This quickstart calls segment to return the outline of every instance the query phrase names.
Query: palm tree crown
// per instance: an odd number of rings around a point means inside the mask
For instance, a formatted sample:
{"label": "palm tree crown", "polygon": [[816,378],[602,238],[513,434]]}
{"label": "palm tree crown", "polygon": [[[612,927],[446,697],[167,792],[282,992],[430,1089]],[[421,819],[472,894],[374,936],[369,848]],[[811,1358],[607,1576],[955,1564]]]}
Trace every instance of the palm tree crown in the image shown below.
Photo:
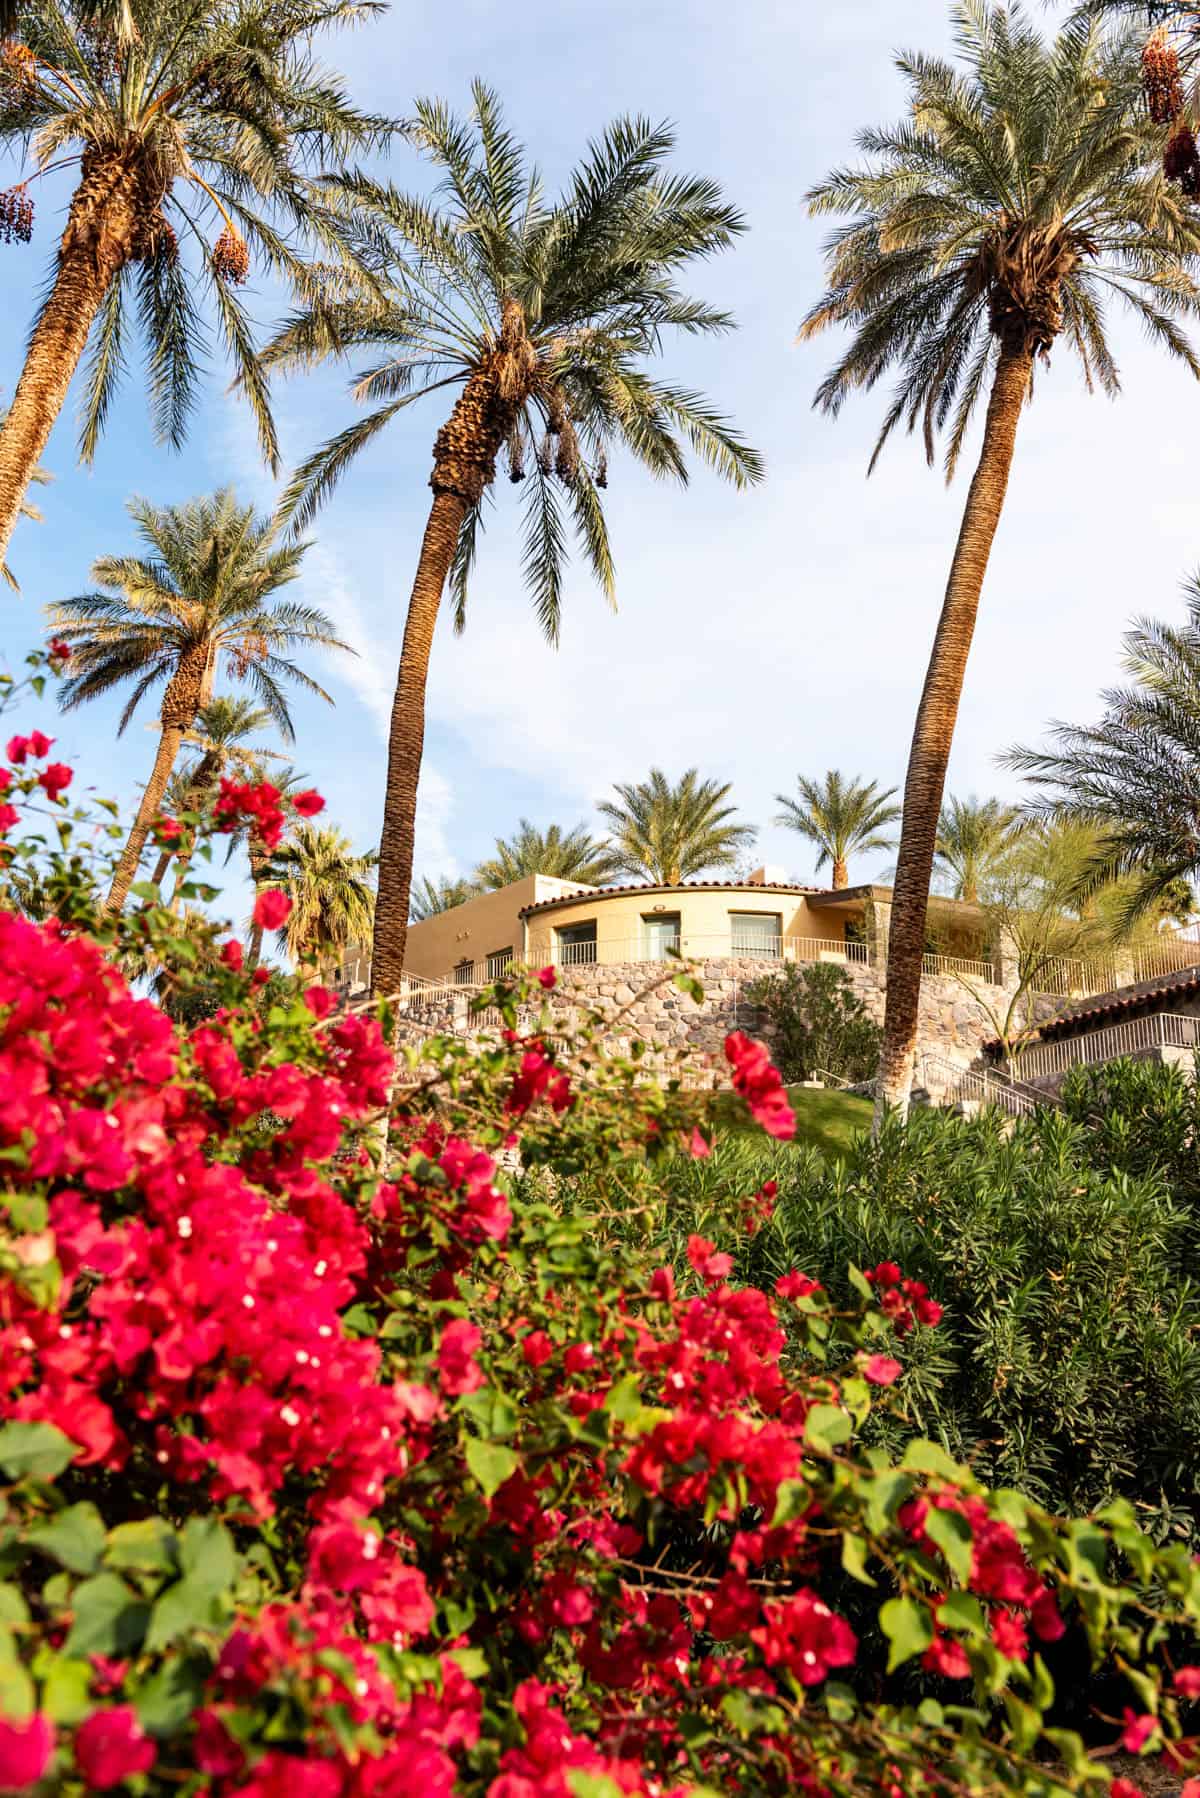
{"label": "palm tree crown", "polygon": [[684,295],[675,283],[680,268],[728,246],[744,225],[713,181],[663,173],[673,134],[640,118],[611,124],[555,204],[546,202],[540,176],[504,123],[496,94],[477,81],[471,119],[464,122],[439,101],[419,101],[409,133],[443,175],[433,203],[361,181],[348,183],[356,200],[371,201],[396,241],[400,262],[389,304],[319,299],[286,324],[267,354],[271,362],[294,367],[361,349],[376,358],[355,378],[354,395],[374,409],[318,450],[295,474],[282,510],[306,523],[358,451],[400,412],[431,393],[462,387],[461,408],[436,439],[434,488],[447,483],[467,501],[451,577],[457,626],[464,623],[468,580],[483,522],[482,503],[503,446],[513,482],[527,481],[524,572],[542,627],[557,640],[567,536],[565,507],[590,565],[610,599],[615,579],[601,500],[610,446],[617,442],[657,475],[687,481],[684,443],[738,486],[761,477],[761,459],[698,394],[648,377],[643,365],[661,353],[664,332],[723,333],[732,327],[731,315]]}
{"label": "palm tree crown", "polygon": [[509,842],[497,838],[494,856],[483,861],[476,870],[476,880],[486,889],[497,889],[533,874],[541,874],[590,885],[603,883],[614,870],[610,854],[604,845],[595,841],[582,823],[565,832],[555,823],[542,833],[528,819],[521,819],[516,836]]}
{"label": "palm tree crown", "polygon": [[0,439],[0,562],[27,485],[89,340],[93,343],[82,396],[81,455],[91,459],[127,361],[132,330],[144,336],[151,414],[159,438],[178,448],[195,401],[213,324],[252,409],[265,457],[276,468],[277,443],[251,315],[234,291],[254,265],[305,301],[317,294],[375,290],[370,246],[340,177],[349,158],[385,145],[395,125],[353,106],[339,77],[316,60],[312,46],[319,33],[370,17],[382,8],[361,0],[124,0],[99,7],[89,0],[27,0],[0,69],[0,143],[30,161],[23,181],[0,196],[0,236],[29,238],[32,227],[31,179],[69,165],[79,171],[55,266]]}
{"label": "palm tree crown", "polygon": [[734,823],[735,807],[725,804],[732,784],[700,779],[695,768],[688,770],[674,786],[660,769],[654,767],[645,783],[615,785],[620,802],[604,801],[596,807],[611,831],[611,870],[659,884],[676,885],[707,870],[735,865],[739,852],[751,844],[757,834],[754,827]]}
{"label": "palm tree crown", "polygon": [[912,94],[911,117],[900,126],[859,135],[869,166],[837,171],[808,195],[813,212],[851,216],[829,246],[829,289],[803,321],[805,337],[837,324],[851,328],[851,342],[818,389],[817,405],[835,414],[853,388],[870,388],[892,368],[900,378],[876,444],[875,458],[896,426],[921,427],[930,462],[939,430],[948,424],[945,470],[953,475],[972,414],[1002,349],[1014,340],[1046,355],[1061,335],[1075,354],[1087,384],[1118,391],[1118,372],[1106,333],[1107,302],[1116,297],[1136,315],[1153,339],[1200,376],[1200,363],[1177,321],[1200,311],[1188,265],[1200,246],[1200,216],[1156,166],[1162,132],[1135,102],[1128,40],[1105,42],[1094,19],[1080,16],[1048,48],[1016,3],[1008,8],[967,0],[954,8],[956,34],[970,67],[965,75],[939,59],[909,54],[897,59]]}
{"label": "palm tree crown", "polygon": [[777,793],[776,798],[782,809],[775,822],[795,831],[818,848],[817,869],[831,864],[833,889],[843,889],[849,884],[848,863],[851,853],[889,849],[894,846],[894,837],[887,828],[900,818],[901,808],[894,801],[896,789],[881,789],[878,782],[844,778],[839,770],[829,770],[821,782],[798,775],[799,800]]}
{"label": "palm tree crown", "polygon": [[981,883],[1004,855],[1021,820],[1020,808],[993,798],[980,800],[973,795],[965,800],[951,796],[943,804],[939,820],[935,861],[940,871],[951,879],[952,897],[972,904],[978,903]]}
{"label": "palm tree crown", "polygon": [[1025,775],[1036,791],[1030,808],[1045,816],[1096,827],[1098,835],[1083,887],[1093,890],[1121,874],[1133,877],[1126,910],[1130,917],[1168,908],[1179,892],[1178,883],[1200,877],[1200,573],[1186,582],[1187,622],[1179,627],[1150,619],[1140,619],[1126,637],[1123,661],[1131,683],[1102,693],[1104,715],[1096,726],[1076,726],[1056,721],[1051,727],[1051,749],[1013,748],[1004,759],[1008,766]]}
{"label": "palm tree crown", "polygon": [[378,858],[374,854],[356,855],[348,838],[335,829],[303,823],[272,857],[268,875],[292,900],[292,912],[278,934],[279,947],[297,963],[312,961],[323,963],[341,953],[349,944],[369,941],[374,901],[373,872]]}
{"label": "palm tree crown", "polygon": [[286,740],[295,737],[285,688],[290,682],[332,703],[329,694],[285,653],[303,645],[345,649],[325,612],[296,601],[274,601],[272,595],[299,576],[307,544],[277,542],[272,521],[239,504],[230,489],[211,496],[164,508],[136,498],[127,507],[150,554],[100,557],[91,570],[101,589],[63,601],[48,609],[52,629],[72,646],[72,671],[60,690],[63,709],[71,709],[132,680],[135,686],[121,716],[117,732],[123,732],[143,697],[165,682],[164,717],[181,705],[187,729],[210,701],[218,672],[248,683]]}
{"label": "palm tree crown", "polygon": [[411,903],[411,917],[413,922],[419,922],[457,907],[478,894],[479,888],[473,881],[466,879],[453,880],[446,878],[435,881],[426,875],[414,885]]}
{"label": "palm tree crown", "polygon": [[277,591],[298,578],[307,544],[277,542],[272,522],[238,503],[230,489],[177,506],[157,507],[139,498],[128,505],[149,555],[100,557],[91,571],[102,588],[49,607],[52,629],[72,646],[71,674],[60,689],[60,704],[68,710],[131,682],[133,688],[117,728],[123,732],[141,700],[158,685],[165,686],[159,710],[162,732],[154,767],[108,898],[111,907],[122,905],[185,735],[211,700],[219,671],[247,684],[286,740],[294,737],[286,686],[294,684],[332,703],[325,691],[288,653],[300,647],[344,648],[325,613],[301,602],[275,599]]}

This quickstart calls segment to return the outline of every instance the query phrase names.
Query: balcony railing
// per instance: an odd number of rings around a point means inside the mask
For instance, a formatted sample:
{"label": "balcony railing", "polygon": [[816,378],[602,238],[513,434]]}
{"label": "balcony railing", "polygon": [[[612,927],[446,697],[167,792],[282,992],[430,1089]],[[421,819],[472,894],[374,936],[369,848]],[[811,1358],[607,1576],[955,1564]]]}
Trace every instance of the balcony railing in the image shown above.
{"label": "balcony railing", "polygon": [[567,968],[590,965],[644,964],[666,962],[676,953],[688,960],[724,959],[733,958],[771,963],[786,961],[808,962],[826,959],[867,965],[871,959],[868,945],[835,939],[769,937],[739,938],[736,934],[683,932],[668,945],[662,942],[652,943],[643,938],[559,942],[542,939],[530,943],[525,959],[529,965],[553,965]]}
{"label": "balcony railing", "polygon": [[1181,1014],[1158,1014],[1081,1035],[1041,1044],[1022,1050],[1015,1067],[1023,1081],[1057,1078],[1076,1065],[1098,1065],[1125,1057],[1138,1057],[1166,1048],[1193,1050],[1200,1046],[1200,1018]]}

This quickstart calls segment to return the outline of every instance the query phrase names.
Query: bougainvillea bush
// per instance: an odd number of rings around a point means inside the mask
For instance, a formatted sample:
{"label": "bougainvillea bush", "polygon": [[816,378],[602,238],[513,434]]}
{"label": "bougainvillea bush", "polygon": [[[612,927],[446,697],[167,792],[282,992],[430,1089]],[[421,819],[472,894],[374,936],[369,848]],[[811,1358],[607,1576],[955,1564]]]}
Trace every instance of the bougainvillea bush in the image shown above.
{"label": "bougainvillea bush", "polygon": [[[696,1236],[680,1282],[591,1218],[511,1197],[499,1162],[570,1174],[646,1158],[666,1194],[683,1158],[709,1150],[704,1101],[580,1033],[554,1037],[542,1009],[553,973],[503,983],[486,996],[502,1022],[485,1045],[432,1040],[394,1081],[386,1018],[338,1013],[323,989],[244,975],[235,941],[207,959],[213,1014],[187,1030],[127,984],[113,958],[149,934],[169,967],[171,919],[155,907],[85,929],[82,898],[70,925],[0,912],[0,1785],[21,1792],[217,1793],[223,1798],[539,1798],[724,1793],[1136,1790],[1055,1721],[1044,1647],[1072,1631],[1124,1682],[1122,1704],[1095,1725],[1096,1740],[1191,1767],[1189,1704],[1200,1690],[1200,1573],[1184,1549],[1156,1549],[1119,1504],[1090,1520],[1054,1519],[1011,1492],[987,1492],[933,1443],[914,1441],[899,1464],[855,1444],[873,1406],[903,1406],[905,1354],[940,1319],[937,1298],[889,1262],[853,1274],[854,1303],[837,1306],[797,1267],[766,1293],[730,1284],[730,1255]],[[730,1038],[730,1082],[767,1131],[784,1138],[792,1125],[778,1078],[758,1045]],[[826,1599],[849,1576],[871,1600],[888,1650],[883,1682],[863,1665],[858,1632]],[[36,744],[9,745],[11,826],[50,795]],[[919,1663],[942,1693],[906,1709],[886,1680]]]}

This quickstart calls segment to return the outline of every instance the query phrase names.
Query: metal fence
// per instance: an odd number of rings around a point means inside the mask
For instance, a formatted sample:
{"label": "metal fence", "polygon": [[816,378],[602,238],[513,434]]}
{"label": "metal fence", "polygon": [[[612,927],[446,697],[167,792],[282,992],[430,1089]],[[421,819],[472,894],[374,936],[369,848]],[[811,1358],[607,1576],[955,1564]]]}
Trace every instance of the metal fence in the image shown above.
{"label": "metal fence", "polygon": [[935,1056],[926,1055],[922,1063],[922,1080],[931,1097],[940,1105],[969,1104],[996,1107],[1012,1118],[1032,1115],[1044,1101],[1037,1095],[998,1072],[962,1068]]}
{"label": "metal fence", "polygon": [[1017,1063],[1022,1080],[1050,1079],[1065,1074],[1072,1066],[1097,1065],[1123,1057],[1145,1055],[1162,1048],[1194,1049],[1200,1045],[1200,1018],[1179,1014],[1157,1014],[1076,1036],[1040,1044],[1022,1051]]}

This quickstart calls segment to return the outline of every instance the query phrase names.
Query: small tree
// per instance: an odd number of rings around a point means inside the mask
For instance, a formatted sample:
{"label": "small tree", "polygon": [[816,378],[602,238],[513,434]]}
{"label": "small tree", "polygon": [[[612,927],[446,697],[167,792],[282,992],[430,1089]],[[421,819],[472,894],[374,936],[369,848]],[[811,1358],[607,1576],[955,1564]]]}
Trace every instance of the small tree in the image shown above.
{"label": "small tree", "polygon": [[881,1033],[843,968],[832,962],[804,965],[786,964],[781,975],[765,978],[750,989],[749,997],[763,1010],[766,1031],[777,1063],[786,1081],[794,1081],[833,1074],[852,1083],[872,1078],[877,1067]]}

